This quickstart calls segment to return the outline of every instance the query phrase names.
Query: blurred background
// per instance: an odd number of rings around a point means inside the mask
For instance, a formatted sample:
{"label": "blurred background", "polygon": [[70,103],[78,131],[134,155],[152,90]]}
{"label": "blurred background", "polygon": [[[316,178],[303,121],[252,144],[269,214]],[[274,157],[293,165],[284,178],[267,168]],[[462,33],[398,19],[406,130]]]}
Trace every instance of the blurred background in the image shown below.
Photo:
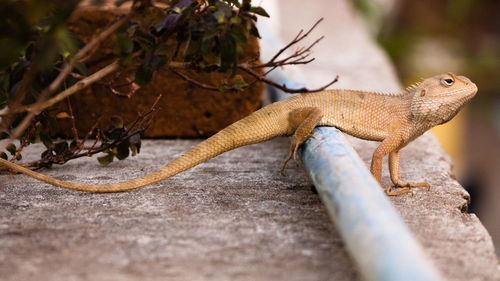
{"label": "blurred background", "polygon": [[466,109],[448,124],[432,129],[440,142],[453,159],[455,164],[454,171],[459,181],[471,194],[470,212],[477,214],[492,236],[495,243],[498,255],[500,251],[500,168],[500,15],[500,1],[494,0],[353,0],[354,8],[361,14],[373,36],[386,51],[393,61],[404,85],[408,85],[418,79],[446,71],[467,76],[478,85],[479,92]]}

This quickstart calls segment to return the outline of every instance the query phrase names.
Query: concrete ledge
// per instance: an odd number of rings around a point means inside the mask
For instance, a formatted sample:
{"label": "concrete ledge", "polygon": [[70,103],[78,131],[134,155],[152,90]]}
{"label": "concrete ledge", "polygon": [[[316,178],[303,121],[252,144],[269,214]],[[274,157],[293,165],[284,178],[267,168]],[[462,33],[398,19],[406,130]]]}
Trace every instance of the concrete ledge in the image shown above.
{"label": "concrete ledge", "polygon": [[[356,274],[338,236],[317,195],[311,191],[311,184],[304,172],[292,164],[288,170],[289,176],[283,178],[279,173],[279,167],[287,151],[288,139],[282,138],[269,142],[242,148],[225,154],[160,184],[132,192],[116,194],[90,194],[67,191],[43,184],[22,175],[0,176],[3,183],[0,191],[0,274],[3,280],[271,280],[325,280],[333,276],[338,280],[356,280]],[[126,161],[118,162],[104,168],[98,165],[96,159],[82,159],[42,172],[63,179],[80,182],[113,182],[130,178],[149,172],[178,156],[199,141],[175,141],[146,141],[139,156]]]}
{"label": "concrete ledge", "polygon": [[[41,183],[22,175],[4,175],[0,177],[3,184],[0,190],[0,273],[3,280],[162,280],[166,278],[185,280],[354,280],[360,277],[345,251],[344,246],[317,195],[311,189],[311,183],[303,171],[292,164],[287,169],[288,177],[282,177],[278,170],[287,151],[288,138],[279,138],[269,142],[237,149],[154,186],[131,192],[115,194],[90,194],[63,190]],[[500,276],[491,238],[475,216],[466,212],[468,195],[450,175],[450,162],[431,134],[426,134],[403,150],[401,176],[409,180],[427,179],[433,186],[430,192],[419,191],[413,196],[390,198],[440,271],[450,280],[498,280]],[[140,156],[105,167],[99,166],[94,158],[81,159],[42,172],[58,178],[79,182],[111,182],[128,179],[151,171],[178,156],[198,142],[193,140],[146,141]],[[367,164],[377,143],[349,139]],[[383,183],[390,184],[385,170]],[[31,149],[26,155],[36,155]]]}

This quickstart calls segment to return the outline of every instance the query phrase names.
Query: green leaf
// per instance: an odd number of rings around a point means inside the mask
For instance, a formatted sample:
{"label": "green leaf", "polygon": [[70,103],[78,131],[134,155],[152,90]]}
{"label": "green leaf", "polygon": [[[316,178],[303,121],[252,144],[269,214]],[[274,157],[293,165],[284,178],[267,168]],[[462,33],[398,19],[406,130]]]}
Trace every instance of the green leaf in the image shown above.
{"label": "green leaf", "polygon": [[252,1],[249,1],[243,0],[242,5],[240,9],[240,10],[244,12],[245,11],[249,11],[251,8],[251,4],[250,2]]}
{"label": "green leaf", "polygon": [[120,160],[122,160],[128,157],[129,155],[129,143],[127,142],[121,142],[117,147],[115,156]]}
{"label": "green leaf", "polygon": [[237,7],[240,8],[241,5],[238,0],[228,0],[228,1]]}
{"label": "green leaf", "polygon": [[132,156],[134,156],[138,153],[140,153],[141,143],[141,138],[140,134],[134,134],[136,135],[132,135],[129,139],[130,147],[131,153],[132,151]]}
{"label": "green leaf", "polygon": [[223,85],[220,85],[218,88],[219,92],[224,93],[228,91],[227,87]]}
{"label": "green leaf", "polygon": [[225,13],[222,11],[218,11],[213,14],[213,15],[219,24],[224,24],[225,22]]}
{"label": "green leaf", "polygon": [[242,45],[247,43],[247,39],[245,30],[240,26],[236,26],[238,25],[231,27],[231,36],[235,39],[236,43]]}
{"label": "green leaf", "polygon": [[25,71],[30,64],[30,62],[26,61],[23,60],[16,64],[14,68],[10,74],[10,77],[11,81],[13,84],[18,82],[21,81]]}
{"label": "green leaf", "polygon": [[85,64],[80,62],[76,62],[74,66],[77,71],[77,72],[83,76],[88,76],[89,74],[88,75],[88,70]]}
{"label": "green leaf", "polygon": [[184,55],[187,57],[192,56],[198,53],[200,49],[201,45],[201,40],[195,39],[191,39],[188,46],[184,52]]}
{"label": "green leaf", "polygon": [[67,142],[63,141],[59,142],[54,145],[54,151],[56,154],[57,155],[63,155],[67,153],[69,149],[68,144]]}
{"label": "green leaf", "polygon": [[51,150],[45,150],[45,151],[41,153],[41,158],[44,159],[48,159],[52,157],[53,156],[54,156]]}
{"label": "green leaf", "polygon": [[141,137],[139,133],[132,135],[129,139],[129,141],[130,143],[135,145],[139,144],[140,146],[141,141]]}
{"label": "green leaf", "polygon": [[132,53],[129,54],[121,56],[120,57],[119,61],[120,65],[125,66],[127,66],[132,60],[134,54]]}
{"label": "green leaf", "polygon": [[120,6],[130,0],[116,0],[114,4],[115,4],[116,7],[120,7]]}
{"label": "green leaf", "polygon": [[145,58],[143,62],[139,67],[136,72],[135,82],[141,86],[143,86],[149,82],[151,81],[154,71],[155,71],[166,62],[166,58],[164,56],[160,56],[150,53],[148,53]]}
{"label": "green leaf", "polygon": [[169,13],[163,17],[161,21],[158,22],[155,28],[156,32],[158,33],[162,32],[166,32],[167,34],[174,30],[177,24],[181,17],[181,14]]}
{"label": "green leaf", "polygon": [[242,20],[238,17],[236,17],[238,16],[232,17],[231,16],[230,23],[235,24],[240,24]]}
{"label": "green leaf", "polygon": [[13,144],[9,144],[6,148],[6,149],[10,154],[14,156],[15,155],[16,151],[17,150],[15,145]]}
{"label": "green leaf", "polygon": [[217,26],[206,31],[203,36],[202,41],[206,41],[213,38],[215,36],[219,33],[219,28],[218,30]]}
{"label": "green leaf", "polygon": [[180,7],[176,6],[172,8],[172,11],[178,14],[182,14],[182,9]]}
{"label": "green leaf", "polygon": [[41,122],[37,122],[35,129],[34,135],[30,136],[29,142],[32,143],[36,143],[40,142],[41,138],[41,136],[40,135],[43,128],[43,126]]}
{"label": "green leaf", "polygon": [[110,117],[111,121],[111,125],[117,128],[122,128],[124,127],[124,123],[123,119],[119,116],[114,116]]}
{"label": "green leaf", "polygon": [[52,116],[48,116],[47,119],[49,123],[50,132],[50,136],[55,137],[58,132],[58,124],[56,119]]}
{"label": "green leaf", "polygon": [[252,23],[250,30],[250,34],[251,34],[256,37],[260,39],[261,37],[258,30],[254,24]]}
{"label": "green leaf", "polygon": [[104,156],[100,157],[97,158],[98,162],[102,165],[105,166],[111,163],[112,161],[113,163],[113,154],[112,154],[109,153]]}
{"label": "green leaf", "polygon": [[70,146],[69,146],[72,151],[74,149],[77,148],[78,144],[77,141],[73,140],[72,142],[71,140]]}
{"label": "green leaf", "polygon": [[132,59],[133,55],[134,47],[134,41],[133,41],[127,36],[125,32],[121,32],[116,34],[116,38],[119,49],[120,58],[119,59],[121,65],[125,66],[129,64]]}
{"label": "green leaf", "polygon": [[236,45],[235,41],[230,34],[226,34],[220,39],[221,57],[221,71],[223,72],[227,70],[233,66],[237,64],[237,58]]}
{"label": "green leaf", "polygon": [[235,79],[234,79],[232,87],[237,90],[243,89],[244,88],[248,86],[248,85],[241,76],[237,75],[238,77]]}
{"label": "green leaf", "polygon": [[53,144],[52,139],[49,135],[45,134],[41,133],[43,134],[40,134],[40,139],[44,145],[47,149],[50,149],[52,145]]}
{"label": "green leaf", "polygon": [[119,140],[121,137],[124,131],[124,129],[122,128],[111,127],[107,129],[109,130],[104,131],[104,136],[106,137],[110,140]]}
{"label": "green leaf", "polygon": [[130,145],[131,154],[132,156],[136,156],[137,152],[137,147],[134,145]]}
{"label": "green leaf", "polygon": [[140,45],[141,49],[147,52],[152,52],[154,48],[155,44],[155,37],[138,29],[136,29],[134,33],[134,37]]}
{"label": "green leaf", "polygon": [[250,10],[250,12],[260,15],[260,16],[269,17],[269,14],[261,7],[251,7]]}
{"label": "green leaf", "polygon": [[153,71],[151,71],[151,69],[145,65],[143,64],[141,64],[137,70],[135,76],[135,81],[138,85],[143,86],[147,84],[152,78]]}

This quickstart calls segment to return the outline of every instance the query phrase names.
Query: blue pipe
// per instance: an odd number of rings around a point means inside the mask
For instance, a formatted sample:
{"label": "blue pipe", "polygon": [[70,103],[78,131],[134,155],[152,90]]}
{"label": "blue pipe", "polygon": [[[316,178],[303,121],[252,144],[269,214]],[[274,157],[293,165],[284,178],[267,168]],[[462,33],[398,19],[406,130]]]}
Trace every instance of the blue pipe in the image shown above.
{"label": "blue pipe", "polygon": [[[418,280],[444,280],[429,261],[418,242],[414,238],[405,224],[363,162],[338,129],[331,127],[319,127],[314,130],[314,137],[307,141],[301,154],[301,159],[321,198],[331,218],[336,225],[346,245],[349,252],[365,280],[383,281]],[[277,44],[276,37],[272,35],[266,26],[261,24],[259,28],[264,35],[261,44],[262,53],[269,53],[269,48],[273,49],[284,44]],[[267,77],[280,84],[285,84],[289,87],[306,84],[295,82],[287,78],[279,68]],[[274,100],[284,99],[290,95],[272,87],[268,87]]]}
{"label": "blue pipe", "polygon": [[420,246],[413,237],[405,224],[363,162],[338,129],[331,127],[320,127],[315,129],[314,136],[306,142],[301,159],[332,219],[336,224],[349,252],[354,259],[365,280],[443,280],[423,252]]}

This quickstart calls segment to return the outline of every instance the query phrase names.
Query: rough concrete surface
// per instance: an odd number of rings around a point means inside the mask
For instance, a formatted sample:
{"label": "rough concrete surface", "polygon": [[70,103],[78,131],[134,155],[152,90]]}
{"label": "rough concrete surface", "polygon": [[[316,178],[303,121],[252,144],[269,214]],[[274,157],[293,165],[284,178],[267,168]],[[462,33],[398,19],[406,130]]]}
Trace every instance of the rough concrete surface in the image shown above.
{"label": "rough concrete surface", "polygon": [[[288,141],[285,137],[271,141],[242,148],[229,152],[180,175],[150,187],[130,192],[115,194],[90,194],[64,190],[47,185],[22,175],[3,175],[0,193],[0,275],[2,280],[163,280],[167,278],[174,280],[356,280],[357,274],[332,223],[302,169],[290,164],[285,178],[277,171],[287,151]],[[468,195],[450,175],[451,163],[430,133],[418,139],[402,152],[401,177],[410,180],[426,179],[433,185],[431,191],[418,190],[414,196],[402,196],[391,199],[430,257],[449,280],[499,280],[500,276],[491,238],[475,216],[466,212]],[[94,158],[80,159],[42,172],[60,179],[90,183],[114,182],[145,174],[178,156],[198,142],[194,140],[159,140],[146,141],[139,156],[104,167],[99,166]],[[361,141],[350,139],[367,164],[377,143]],[[383,184],[390,184],[385,170]]]}
{"label": "rough concrete surface", "polygon": [[[235,150],[159,184],[137,191],[115,194],[91,194],[62,190],[20,175],[1,176],[3,184],[0,190],[0,279],[7,280],[166,280],[264,280],[356,280],[356,274],[338,236],[317,195],[311,191],[311,184],[304,172],[292,164],[287,171],[290,176],[282,177],[279,173],[279,167],[286,153],[287,139],[281,139]],[[146,141],[138,157],[101,167],[94,158],[81,159],[42,172],[60,179],[90,183],[114,182],[144,174],[161,166],[184,152],[199,141]]]}

